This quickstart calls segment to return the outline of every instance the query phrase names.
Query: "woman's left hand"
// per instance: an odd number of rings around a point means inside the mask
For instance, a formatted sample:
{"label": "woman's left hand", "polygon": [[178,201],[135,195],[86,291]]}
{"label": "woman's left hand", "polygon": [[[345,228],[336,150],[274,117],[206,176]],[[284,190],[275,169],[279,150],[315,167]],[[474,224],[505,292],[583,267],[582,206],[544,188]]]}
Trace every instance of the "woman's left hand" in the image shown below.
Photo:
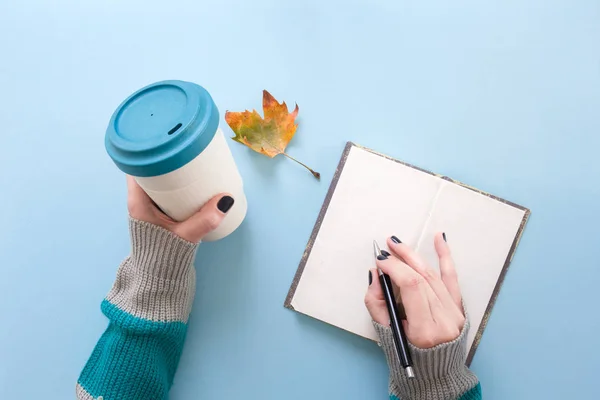
{"label": "woman's left hand", "polygon": [[161,211],[139,185],[132,176],[127,176],[128,196],[128,210],[131,217],[135,219],[151,223],[170,231],[186,241],[193,243],[198,243],[206,235],[218,227],[233,204],[234,199],[225,193],[215,196],[210,200],[197,212],[185,221],[179,222],[175,221]]}

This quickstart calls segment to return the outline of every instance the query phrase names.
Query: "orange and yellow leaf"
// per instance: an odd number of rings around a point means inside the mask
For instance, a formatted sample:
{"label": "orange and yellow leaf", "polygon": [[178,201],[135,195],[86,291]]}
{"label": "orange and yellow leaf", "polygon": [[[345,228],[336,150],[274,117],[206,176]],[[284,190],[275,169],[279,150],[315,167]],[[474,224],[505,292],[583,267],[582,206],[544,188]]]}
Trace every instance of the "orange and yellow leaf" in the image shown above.
{"label": "orange and yellow leaf", "polygon": [[295,106],[294,111],[290,113],[285,102],[280,104],[268,91],[263,90],[263,108],[264,118],[260,116],[256,110],[239,112],[226,112],[225,119],[235,134],[232,139],[249,147],[255,151],[272,158],[279,154],[282,154],[307,168],[315,177],[320,178],[320,174],[314,171],[285,153],[285,149],[293,137],[297,129],[298,125],[295,121],[299,111],[298,105]]}

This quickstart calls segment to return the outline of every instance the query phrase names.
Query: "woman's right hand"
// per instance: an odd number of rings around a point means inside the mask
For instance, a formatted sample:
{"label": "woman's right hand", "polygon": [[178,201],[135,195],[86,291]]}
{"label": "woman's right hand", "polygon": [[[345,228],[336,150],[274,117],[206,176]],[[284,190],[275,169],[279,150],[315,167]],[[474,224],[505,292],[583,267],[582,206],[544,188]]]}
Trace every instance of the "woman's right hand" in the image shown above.
{"label": "woman's right hand", "polygon": [[[434,237],[434,243],[439,259],[440,271],[434,270],[411,248],[394,237],[388,239],[387,243],[391,253],[386,259],[377,260],[377,267],[390,276],[395,285],[399,287],[407,319],[402,321],[408,339],[415,346],[422,349],[428,349],[440,344],[450,342],[459,336],[465,323],[462,300],[456,272],[449,247],[441,232]],[[366,306],[373,320],[383,326],[389,326],[389,316],[376,269],[371,269],[371,281],[365,299]]]}

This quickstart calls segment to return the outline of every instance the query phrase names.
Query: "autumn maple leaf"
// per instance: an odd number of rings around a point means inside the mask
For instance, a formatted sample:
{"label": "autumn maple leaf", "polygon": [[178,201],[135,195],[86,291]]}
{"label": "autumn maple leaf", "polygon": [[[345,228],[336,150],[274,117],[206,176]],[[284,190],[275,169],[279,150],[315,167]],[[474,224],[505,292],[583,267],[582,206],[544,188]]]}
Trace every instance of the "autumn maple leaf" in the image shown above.
{"label": "autumn maple leaf", "polygon": [[290,114],[286,102],[280,103],[267,91],[263,89],[263,105],[264,119],[255,109],[251,112],[247,110],[243,112],[226,112],[225,119],[235,134],[232,139],[249,147],[253,150],[257,152],[272,158],[279,154],[281,154],[305,167],[319,180],[320,174],[289,155],[285,151],[286,147],[294,136],[298,125],[295,121],[299,111],[298,105],[296,105],[294,111]]}

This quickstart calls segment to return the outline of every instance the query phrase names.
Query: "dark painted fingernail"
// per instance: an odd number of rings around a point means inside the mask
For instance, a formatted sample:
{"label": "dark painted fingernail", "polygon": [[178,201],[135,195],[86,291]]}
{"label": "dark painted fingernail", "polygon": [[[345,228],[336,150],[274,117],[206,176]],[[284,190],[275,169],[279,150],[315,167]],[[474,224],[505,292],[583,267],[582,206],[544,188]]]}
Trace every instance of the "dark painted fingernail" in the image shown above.
{"label": "dark painted fingernail", "polygon": [[445,242],[447,242],[447,240],[445,232],[443,232],[442,235]]}
{"label": "dark painted fingernail", "polygon": [[395,236],[391,236],[391,240],[395,243],[398,244],[402,243],[400,239],[399,239]]}
{"label": "dark painted fingernail", "polygon": [[369,285],[371,285],[372,281],[372,273],[369,269]]}
{"label": "dark painted fingernail", "polygon": [[381,250],[381,254],[385,255],[383,256],[389,257],[391,254],[385,250]]}
{"label": "dark painted fingernail", "polygon": [[219,201],[217,205],[217,207],[222,213],[226,213],[230,210],[234,203],[234,199],[230,196],[223,196]]}
{"label": "dark painted fingernail", "polygon": [[386,260],[387,260],[388,257],[382,254],[381,254],[377,256],[377,259],[381,261]]}

